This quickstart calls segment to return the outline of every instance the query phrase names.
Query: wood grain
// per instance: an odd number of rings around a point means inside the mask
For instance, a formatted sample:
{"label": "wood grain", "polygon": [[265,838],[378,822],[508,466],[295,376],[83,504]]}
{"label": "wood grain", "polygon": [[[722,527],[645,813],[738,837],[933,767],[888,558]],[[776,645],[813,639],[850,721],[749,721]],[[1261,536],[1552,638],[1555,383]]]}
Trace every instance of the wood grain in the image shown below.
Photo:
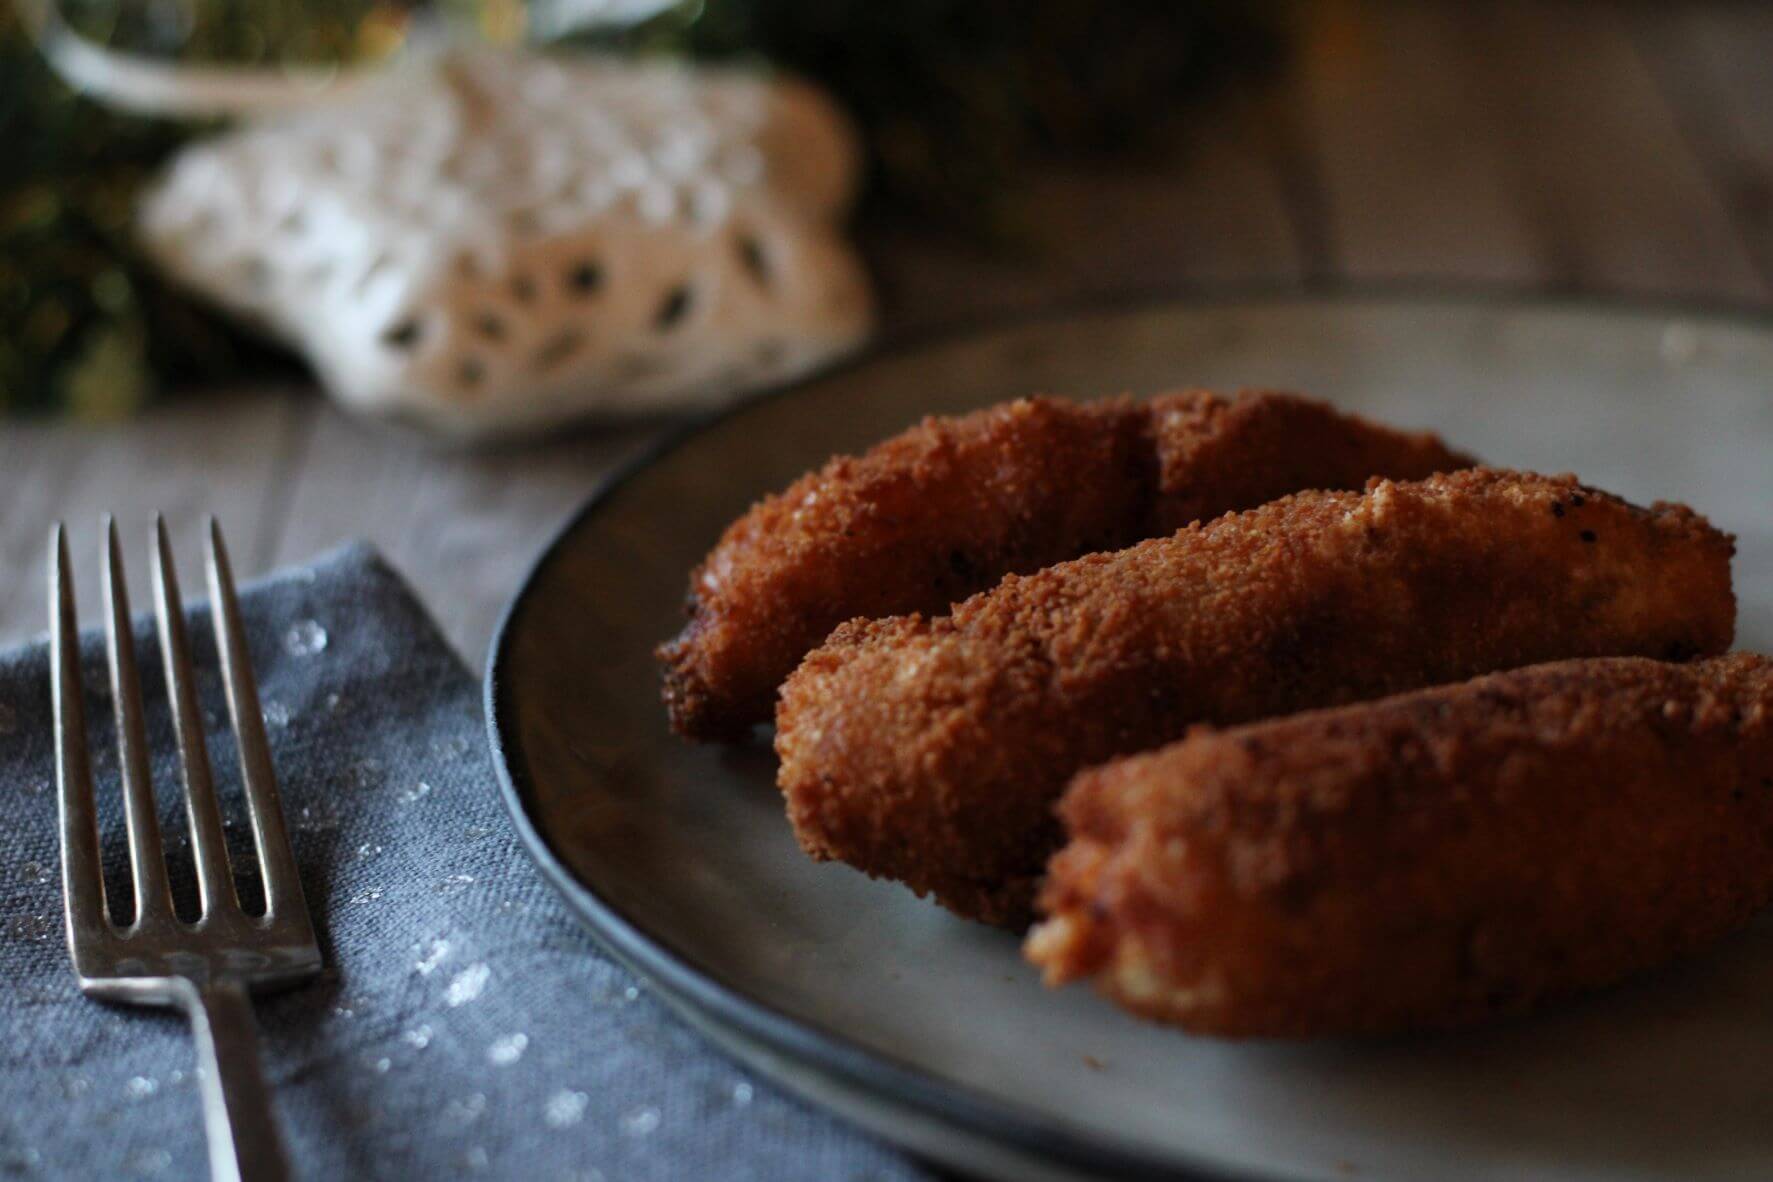
{"label": "wood grain", "polygon": [[1558,283],[1577,289],[1753,301],[1769,296],[1725,203],[1677,126],[1673,112],[1628,35],[1621,9],[1590,4],[1522,2],[1479,8],[1488,18],[1473,25],[1473,36],[1491,63],[1521,169],[1522,187],[1535,205]]}
{"label": "wood grain", "polygon": [[1773,289],[1773,8],[1750,4],[1710,4],[1634,7],[1630,12],[1634,41],[1669,102],[1677,122],[1733,220],[1765,288]]}
{"label": "wood grain", "polygon": [[1266,111],[1257,95],[1234,95],[1176,132],[1163,150],[1105,169],[1101,162],[1078,161],[1048,166],[1030,178],[1007,208],[1006,243],[995,249],[896,223],[866,227],[864,245],[887,301],[889,331],[906,332],[1075,301],[1192,284],[1235,282],[1297,283],[1305,272],[1286,193],[1266,144]]}
{"label": "wood grain", "polygon": [[1442,5],[1335,3],[1311,8],[1298,69],[1288,82],[1290,102],[1280,110],[1297,123],[1288,140],[1304,155],[1303,175],[1315,177],[1322,190],[1328,271],[1335,277],[1359,280],[1413,279],[1454,275],[1471,280],[1539,284],[1550,278],[1551,261],[1535,227],[1535,210],[1522,197],[1512,162],[1513,150],[1492,82],[1491,65],[1473,44],[1459,11]]}
{"label": "wood grain", "polygon": [[123,538],[132,604],[147,608],[149,528],[154,514],[163,514],[180,549],[182,582],[189,594],[201,592],[202,523],[209,513],[220,519],[244,575],[262,568],[267,536],[278,524],[268,514],[279,458],[286,455],[315,401],[311,394],[264,390],[235,396],[180,399],[121,426],[88,426],[12,423],[0,433],[0,471],[4,471],[5,514],[0,525],[0,557],[7,575],[0,587],[0,638],[13,639],[46,631],[46,543],[53,521],[66,524],[82,616],[89,624],[99,622],[102,515],[114,515]]}
{"label": "wood grain", "polygon": [[[1171,148],[1135,162],[1056,165],[1027,180],[1022,250],[1001,255],[905,225],[870,224],[860,230],[884,296],[886,337],[1104,296],[1220,283],[1314,284],[1398,280],[1498,282],[1530,288],[1710,299],[1762,307],[1773,300],[1773,10],[1735,3],[1618,6],[1557,0],[1472,5],[1340,0],[1311,8],[1296,68],[1261,93],[1240,95],[1185,123]],[[457,453],[345,418],[311,391],[259,390],[190,397],[116,427],[10,423],[0,430],[0,643],[42,633],[44,541],[52,519],[69,521],[83,584],[96,595],[98,515],[115,511],[137,550],[151,511],[161,510],[195,551],[200,516],[215,511],[228,529],[242,575],[299,560],[357,536],[374,540],[413,581],[461,653],[477,667],[498,611],[544,540],[612,466],[660,434],[659,424],[613,427],[526,449]]]}
{"label": "wood grain", "polygon": [[536,446],[452,452],[385,428],[367,428],[323,403],[314,402],[305,454],[287,484],[285,522],[270,553],[269,565],[299,562],[348,538],[368,538],[408,577],[457,651],[478,668],[502,606],[555,528],[615,465],[653,439],[658,427],[610,428]]}

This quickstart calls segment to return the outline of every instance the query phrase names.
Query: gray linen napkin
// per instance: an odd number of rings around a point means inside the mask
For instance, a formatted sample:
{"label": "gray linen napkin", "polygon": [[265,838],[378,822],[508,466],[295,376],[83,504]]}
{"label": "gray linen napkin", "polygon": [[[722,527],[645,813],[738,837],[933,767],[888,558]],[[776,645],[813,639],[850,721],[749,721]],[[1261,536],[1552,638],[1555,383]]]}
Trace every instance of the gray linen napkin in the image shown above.
{"label": "gray linen napkin", "polygon": [[[474,682],[398,577],[369,549],[355,546],[247,589],[242,605],[288,818],[329,967],[320,982],[259,1001],[264,1057],[297,1176],[319,1178],[720,1179],[898,1180],[929,1176],[898,1155],[770,1087],[700,1041],[596,948],[556,901],[521,851],[497,799]],[[42,645],[0,655],[0,1013],[0,1177],[197,1179],[206,1169],[190,1039],[177,1015],[109,1007],[78,995],[61,931],[47,663]],[[102,651],[88,636],[85,682],[113,894],[128,891]],[[192,628],[214,761],[235,837],[248,844],[206,618]],[[163,825],[174,858],[188,862],[157,655],[142,660]]]}

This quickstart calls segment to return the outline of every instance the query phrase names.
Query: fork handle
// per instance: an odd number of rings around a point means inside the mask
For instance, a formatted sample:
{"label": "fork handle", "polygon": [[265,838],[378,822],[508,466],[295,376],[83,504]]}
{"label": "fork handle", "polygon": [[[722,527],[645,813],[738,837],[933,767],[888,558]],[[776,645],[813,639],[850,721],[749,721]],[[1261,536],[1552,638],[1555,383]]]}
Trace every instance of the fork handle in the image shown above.
{"label": "fork handle", "polygon": [[285,1182],[288,1172],[257,1050],[257,1032],[248,991],[240,982],[226,979],[193,986],[184,1000],[196,1043],[212,1180],[216,1182]]}

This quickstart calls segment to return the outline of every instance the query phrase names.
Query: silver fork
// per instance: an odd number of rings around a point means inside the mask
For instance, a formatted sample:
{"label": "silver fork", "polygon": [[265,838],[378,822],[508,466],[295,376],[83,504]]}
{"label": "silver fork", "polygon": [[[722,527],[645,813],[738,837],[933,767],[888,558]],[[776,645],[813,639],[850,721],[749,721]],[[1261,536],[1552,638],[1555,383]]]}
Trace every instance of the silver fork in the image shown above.
{"label": "silver fork", "polygon": [[267,907],[263,917],[245,914],[236,894],[203,735],[171,546],[163,520],[156,517],[151,565],[158,633],[181,760],[187,819],[201,905],[199,919],[188,924],[174,913],[154,802],[121,552],[115,522],[106,518],[105,587],[107,645],[135,909],[128,926],[114,925],[107,912],[83,709],[74,590],[64,529],[56,525],[50,544],[51,681],[54,702],[63,880],[69,948],[81,989],[89,996],[131,1004],[182,1008],[191,1019],[213,1179],[280,1180],[288,1174],[259,1062],[249,993],[297,984],[319,973],[321,959],[284,824],[225,546],[213,517],[209,522],[208,583],[220,663]]}

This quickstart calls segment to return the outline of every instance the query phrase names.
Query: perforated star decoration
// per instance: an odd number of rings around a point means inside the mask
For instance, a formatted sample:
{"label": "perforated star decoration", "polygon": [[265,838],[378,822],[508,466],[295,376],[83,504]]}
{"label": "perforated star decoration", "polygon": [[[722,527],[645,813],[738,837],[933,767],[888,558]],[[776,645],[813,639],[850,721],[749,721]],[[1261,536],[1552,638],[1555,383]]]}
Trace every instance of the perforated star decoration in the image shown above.
{"label": "perforated star decoration", "polygon": [[185,148],[144,200],[139,230],[158,263],[177,278],[298,349],[341,403],[464,437],[536,429],[581,416],[706,406],[816,365],[860,342],[872,324],[871,300],[863,270],[839,231],[857,181],[858,151],[846,122],[818,90],[786,79],[680,64],[477,51],[389,72],[323,104],[273,117]]}

